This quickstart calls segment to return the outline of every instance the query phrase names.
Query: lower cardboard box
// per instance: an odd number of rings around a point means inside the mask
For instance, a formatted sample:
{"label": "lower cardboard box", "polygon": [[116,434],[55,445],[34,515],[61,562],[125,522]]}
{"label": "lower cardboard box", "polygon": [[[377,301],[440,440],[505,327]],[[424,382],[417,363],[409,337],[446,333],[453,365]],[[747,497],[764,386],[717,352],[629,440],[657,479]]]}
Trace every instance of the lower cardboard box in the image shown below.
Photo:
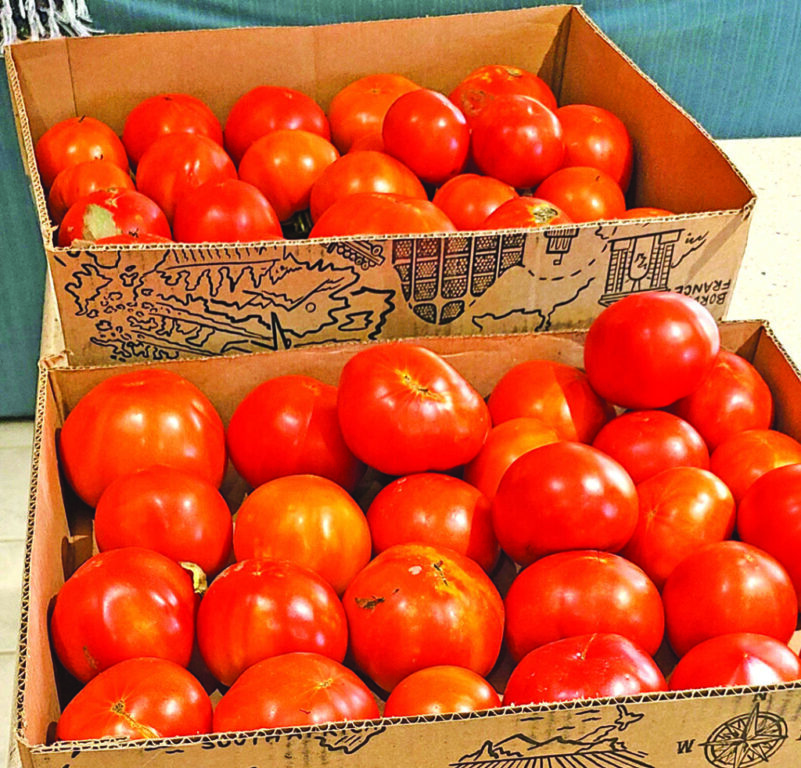
{"label": "lower cardboard box", "polygon": [[[384,719],[360,722],[132,742],[111,740],[59,743],[51,740],[69,682],[51,653],[48,632],[48,612],[63,581],[93,550],[91,514],[75,505],[62,485],[57,462],[56,436],[67,413],[92,386],[115,373],[141,366],[63,367],[47,357],[42,361],[35,433],[30,512],[24,574],[15,733],[22,765],[35,768],[129,767],[142,766],[252,768],[256,766],[441,766],[445,768],[538,768],[546,766],[594,766],[655,768],[693,766],[797,768],[801,763],[801,682],[748,688],[709,689],[499,709],[469,714]],[[224,358],[216,357],[163,363],[201,387],[227,422],[236,405],[249,390],[268,377],[301,372],[335,384],[342,366],[362,345],[348,344]],[[444,356],[485,395],[508,368],[525,359],[546,358],[581,366],[584,331],[478,337],[428,338],[420,342]],[[801,440],[801,376],[764,321],[721,322],[722,345],[751,361],[772,387],[776,408],[775,427]],[[241,481],[229,477],[225,485],[228,494],[239,494]],[[672,663],[669,652],[656,657],[667,673]],[[801,632],[792,641],[796,651]]]}

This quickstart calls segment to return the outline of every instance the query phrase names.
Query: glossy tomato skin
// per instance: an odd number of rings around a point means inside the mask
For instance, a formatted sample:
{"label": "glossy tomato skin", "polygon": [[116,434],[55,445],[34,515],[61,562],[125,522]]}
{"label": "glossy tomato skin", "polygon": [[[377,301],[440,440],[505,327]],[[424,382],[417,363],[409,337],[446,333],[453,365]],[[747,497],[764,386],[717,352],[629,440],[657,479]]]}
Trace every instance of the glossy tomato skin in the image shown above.
{"label": "glossy tomato skin", "polygon": [[519,196],[514,188],[498,179],[473,173],[462,173],[453,177],[437,188],[431,201],[446,214],[458,230],[473,230],[481,228],[486,218],[502,204]]}
{"label": "glossy tomato skin", "polygon": [[556,206],[549,202],[538,198],[527,196],[519,196],[501,205],[482,222],[480,229],[503,229],[508,228],[552,226],[572,223],[572,219]]}
{"label": "glossy tomato skin", "polygon": [[619,218],[626,219],[655,218],[676,216],[675,212],[662,208],[650,206],[642,206],[638,207],[630,208],[620,214]]}
{"label": "glossy tomato skin", "polygon": [[295,474],[311,474],[326,477],[352,493],[364,471],[364,466],[347,447],[342,436],[337,415],[337,388],[314,377],[299,374],[274,377],[256,386],[237,405],[227,427],[226,440],[231,460],[239,474],[253,487],[281,476]]}
{"label": "glossy tomato skin", "polygon": [[381,688],[388,691],[413,672],[429,666],[451,664],[466,667],[484,677],[494,666],[501,647],[504,621],[503,602],[494,584],[475,561],[446,548],[411,543],[395,545],[375,557],[352,581],[345,593],[343,601],[348,620],[353,658],[358,667]]}
{"label": "glossy tomato skin", "polygon": [[94,533],[100,551],[130,546],[137,546],[155,550],[180,563],[194,563],[210,576],[219,572],[228,561],[231,553],[233,525],[229,508],[216,486],[197,476],[172,467],[155,465],[138,471],[120,476],[106,487],[97,504],[94,520]]}
{"label": "glossy tomato skin", "polygon": [[244,671],[218,702],[214,712],[213,728],[215,732],[242,731],[378,718],[379,711],[372,693],[354,672],[333,659],[312,652],[291,652],[260,661]]}
{"label": "glossy tomato skin", "polygon": [[344,659],[348,640],[348,629],[342,605],[333,589],[324,579],[308,569],[287,561],[248,559],[229,566],[214,580],[202,598],[197,615],[197,644],[202,657],[212,675],[224,685],[230,686],[245,669],[266,658],[295,651],[307,651],[321,654],[340,662]]}
{"label": "glossy tomato skin", "polygon": [[735,632],[751,632],[768,635],[787,643],[795,630],[798,611],[798,599],[788,574],[775,558],[751,544],[730,540],[707,545],[684,558],[673,570],[665,582],[662,593],[665,610],[667,638],[676,654],[682,656],[698,643],[715,636]]}
{"label": "glossy tomato skin", "polygon": [[512,583],[504,600],[506,612],[506,644],[513,658],[518,661],[535,648],[566,637],[596,633],[615,633],[628,638],[649,655],[654,655],[660,647],[664,632],[664,612],[659,591],[643,570],[619,555],[595,550],[576,550],[551,554],[536,561],[520,572]]}
{"label": "glossy tomato skin", "polygon": [[409,716],[479,711],[501,706],[501,699],[497,692],[487,680],[469,669],[451,665],[438,665],[419,670],[406,677],[395,686],[387,699],[384,709],[384,717]]}
{"label": "glossy tomato skin", "polygon": [[84,395],[67,416],[59,436],[61,466],[70,485],[87,504],[94,507],[104,489],[119,476],[156,464],[165,464],[197,475],[217,487],[222,483],[226,462],[225,439],[222,420],[212,404],[200,390],[188,380],[168,370],[152,368],[110,376]]}
{"label": "glossy tomato skin", "polygon": [[71,740],[98,739],[106,737],[128,739],[164,738],[203,734],[212,731],[212,706],[209,696],[199,681],[185,668],[165,659],[142,657],[122,661],[100,673],[87,683],[65,707],[57,723],[56,740]]}
{"label": "glossy tomato skin", "polygon": [[503,698],[504,705],[520,705],[593,698],[612,697],[667,690],[667,684],[660,670],[648,654],[626,638],[615,634],[597,633],[561,639],[535,649],[525,656],[511,673]]}
{"label": "glossy tomato skin", "polygon": [[534,196],[547,200],[556,206],[575,222],[586,222],[619,218],[626,208],[625,199],[622,189],[612,176],[599,169],[587,166],[564,166],[556,170],[541,181],[534,191]]}
{"label": "glossy tomato skin", "polygon": [[102,671],[126,659],[149,656],[167,659],[185,667],[189,664],[193,646],[195,601],[192,579],[189,573],[171,559],[155,551],[138,547],[127,547],[99,553],[91,557],[70,576],[58,592],[50,622],[51,637],[57,657],[68,671],[80,681],[86,682]]}
{"label": "glossy tomato skin", "polygon": [[516,562],[524,566],[545,555],[568,549],[598,549],[615,552],[621,549],[631,536],[637,523],[638,507],[635,485],[620,464],[591,446],[576,442],[560,441],[535,448],[514,461],[502,477],[492,503],[493,527],[502,549]]}
{"label": "glossy tomato skin", "polygon": [[48,206],[54,222],[59,224],[70,207],[81,198],[101,189],[134,189],[135,185],[128,171],[111,161],[102,158],[72,164],[60,172],[55,178],[48,194]]}
{"label": "glossy tomato skin", "polygon": [[584,345],[584,365],[591,386],[602,397],[622,407],[636,409],[651,409],[664,407],[689,394],[697,387],[711,368],[720,348],[719,331],[710,313],[696,301],[675,292],[649,292],[627,296],[604,309],[591,325]]}
{"label": "glossy tomato skin", "polygon": [[490,428],[490,416],[485,401],[466,379],[442,357],[421,346],[403,342],[390,342],[366,347],[354,355],[343,367],[338,388],[337,411],[343,438],[354,454],[369,466],[390,475],[401,475],[416,472],[448,470],[467,462],[479,452]]}
{"label": "glossy tomato skin", "polygon": [[116,245],[173,243],[172,238],[151,233],[141,232],[128,232],[106,237],[101,237],[94,241],[94,245]]}

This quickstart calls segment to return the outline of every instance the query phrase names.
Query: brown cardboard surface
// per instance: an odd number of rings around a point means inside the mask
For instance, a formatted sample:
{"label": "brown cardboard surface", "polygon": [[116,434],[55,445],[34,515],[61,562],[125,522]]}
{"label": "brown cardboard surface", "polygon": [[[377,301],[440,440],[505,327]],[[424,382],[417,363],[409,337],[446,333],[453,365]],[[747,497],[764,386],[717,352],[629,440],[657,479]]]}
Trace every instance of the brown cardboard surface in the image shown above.
{"label": "brown cardboard surface", "polygon": [[[665,767],[670,766],[746,766],[747,762],[728,762],[734,741],[741,756],[752,753],[774,768],[796,768],[801,757],[801,683],[754,688],[671,693],[533,707],[508,708],[461,716],[387,720],[243,734],[223,734],[140,743],[104,742],[49,743],[59,708],[59,691],[70,688],[63,672],[53,668],[47,634],[47,609],[63,580],[87,553],[87,511],[64,501],[56,461],[55,434],[67,413],[92,385],[132,366],[50,367],[43,361],[35,447],[35,465],[24,591],[16,732],[23,764],[33,768],[166,766],[170,767],[339,766],[358,768],[377,765],[476,768],[539,768],[544,765]],[[195,382],[210,397],[226,422],[241,397],[261,380],[284,373],[308,373],[335,384],[342,365],[361,345],[331,345],[261,354],[165,362],[165,366]],[[425,338],[421,342],[443,355],[485,395],[509,365],[537,356],[581,365],[584,331],[478,337]],[[801,398],[801,376],[763,321],[721,323],[722,346],[749,358],[773,385],[782,428],[797,435],[801,424],[794,418]],[[669,664],[670,655],[660,651],[661,662]]]}

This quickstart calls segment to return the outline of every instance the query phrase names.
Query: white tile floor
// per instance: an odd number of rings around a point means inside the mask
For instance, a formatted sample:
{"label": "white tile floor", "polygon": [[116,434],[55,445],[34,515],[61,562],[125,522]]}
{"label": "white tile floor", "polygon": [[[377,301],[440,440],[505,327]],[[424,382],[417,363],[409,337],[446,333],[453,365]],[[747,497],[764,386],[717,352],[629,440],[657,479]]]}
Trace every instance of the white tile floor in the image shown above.
{"label": "white tile floor", "polygon": [[[751,227],[748,246],[729,312],[731,319],[767,319],[797,365],[801,366],[801,324],[796,303],[801,290],[801,197],[796,184],[801,172],[801,138],[792,138],[724,141],[720,144],[759,195]],[[21,580],[28,499],[28,485],[33,423],[24,421],[0,421],[0,756],[8,753]],[[11,765],[17,765],[12,756]]]}

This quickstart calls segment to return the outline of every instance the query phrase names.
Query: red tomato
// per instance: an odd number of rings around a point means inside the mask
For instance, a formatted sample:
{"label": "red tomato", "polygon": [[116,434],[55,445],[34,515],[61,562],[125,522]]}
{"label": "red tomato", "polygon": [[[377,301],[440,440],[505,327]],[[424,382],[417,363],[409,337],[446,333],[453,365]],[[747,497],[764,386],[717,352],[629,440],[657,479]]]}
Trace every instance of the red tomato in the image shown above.
{"label": "red tomato", "polygon": [[231,552],[233,525],[228,505],[216,486],[197,476],[172,467],[156,465],[119,477],[107,486],[97,504],[94,520],[94,534],[100,551],[130,546],[137,546],[155,550],[180,563],[194,563],[207,574],[216,574],[227,562]]}
{"label": "red tomato", "polygon": [[775,558],[756,547],[739,541],[723,541],[708,545],[692,553],[679,562],[667,578],[662,593],[665,611],[667,636],[672,647],[678,656],[682,656],[694,646],[709,638],[734,632],[751,632],[768,635],[786,643],[795,632],[799,602],[788,574]]}
{"label": "red tomato", "polygon": [[499,179],[517,188],[534,187],[560,167],[564,156],[564,146],[561,127],[553,112],[538,101],[528,96],[518,95],[503,95],[489,101],[471,120],[472,158],[482,173]]}
{"label": "red tomato", "polygon": [[693,467],[675,467],[659,472],[638,485],[639,511],[638,523],[633,535],[621,552],[623,556],[640,566],[660,589],[675,566],[685,557],[705,545],[729,538],[733,532],[735,516],[734,500],[727,486],[709,471]]}
{"label": "red tomato", "polygon": [[596,549],[615,551],[623,548],[636,527],[638,511],[636,488],[625,470],[615,461],[596,449],[581,443],[560,441],[541,446],[524,454],[513,463],[502,477],[492,504],[493,527],[501,547],[513,560],[524,566],[544,555],[568,549]]}
{"label": "red tomato", "polygon": [[439,665],[418,670],[402,680],[394,687],[387,699],[384,709],[384,717],[409,716],[479,711],[501,706],[501,698],[488,681],[468,668],[449,665]]}
{"label": "red tomato", "polygon": [[468,381],[442,357],[418,345],[402,342],[391,342],[364,347],[346,363],[340,375],[337,405],[339,421],[346,444],[367,465],[387,474],[397,475],[450,469],[468,462],[478,453],[490,429],[490,416],[485,402]]}
{"label": "red tomato", "polygon": [[488,399],[488,406],[495,425],[512,418],[524,416],[537,418],[554,428],[562,439],[591,442],[601,427],[614,416],[614,410],[594,392],[585,373],[576,367],[553,361],[535,359],[516,364],[507,371],[495,385]]}
{"label": "red tomato", "polygon": [[128,171],[109,160],[99,158],[78,163],[67,167],[56,175],[48,195],[48,206],[54,222],[59,224],[70,207],[81,198],[86,196],[97,190],[122,189],[134,189],[134,183]]}
{"label": "red tomato", "polygon": [[284,561],[251,559],[240,561],[227,567],[211,584],[201,600],[197,616],[197,640],[199,651],[209,670],[223,685],[230,686],[245,669],[266,658],[295,651],[316,652],[340,662],[344,659],[348,640],[348,629],[342,605],[333,589],[322,577],[299,565]]}
{"label": "red tomato", "polygon": [[624,192],[628,188],[631,176],[633,162],[633,143],[625,125],[619,117],[608,110],[597,106],[585,104],[570,104],[558,108],[555,113],[562,127],[565,150],[564,166],[588,166],[600,169],[610,175]]}
{"label": "red tomato", "polygon": [[462,173],[450,179],[437,189],[431,201],[448,216],[458,230],[473,230],[480,229],[485,219],[503,203],[518,197],[516,190],[507,184],[491,177],[472,173]]}
{"label": "red tomato", "polygon": [[741,499],[737,511],[737,530],[742,540],[764,550],[777,559],[787,571],[801,600],[801,511],[801,462],[776,468],[767,472],[755,481]]}
{"label": "red tomato", "polygon": [[470,143],[470,130],[463,114],[448,98],[435,90],[419,88],[398,97],[387,110],[383,121],[382,134],[385,151],[405,164],[424,182],[438,186],[461,172],[466,164]]}
{"label": "red tomato", "polygon": [[451,664],[468,668],[481,675],[486,675],[496,663],[502,642],[504,618],[503,602],[496,588],[482,569],[472,560],[449,549],[411,543],[395,545],[376,556],[353,580],[346,591],[343,600],[350,630],[351,650],[355,663],[380,688],[390,690],[411,673],[423,668],[443,664]]}
{"label": "red tomato", "polygon": [[218,702],[214,712],[213,728],[214,732],[242,731],[378,718],[379,711],[372,693],[356,674],[338,662],[319,654],[306,652],[292,652],[269,658],[255,664],[244,672]]}
{"label": "red tomato", "polygon": [[450,548],[476,561],[485,571],[490,572],[498,561],[499,549],[491,524],[489,499],[475,487],[456,477],[432,472],[413,474],[398,478],[384,487],[370,503],[366,515],[372,537],[374,552],[379,553],[396,544],[415,542]]}
{"label": "red tomato", "polygon": [[237,171],[232,161],[221,145],[210,138],[200,134],[179,132],[165,135],[152,142],[140,158],[136,173],[136,185],[138,190],[152,199],[163,210],[169,221],[173,220],[177,203],[189,192],[208,182],[237,179]]}
{"label": "red tomato", "polygon": [[313,474],[329,478],[352,493],[364,471],[364,466],[348,449],[342,437],[337,415],[337,389],[313,377],[302,375],[283,375],[267,380],[250,391],[236,407],[227,428],[226,438],[231,460],[239,474],[253,487],[278,477],[294,474]]}
{"label": "red tomato", "polygon": [[112,375],[85,394],[66,417],[59,438],[61,466],[70,485],[87,504],[94,507],[106,487],[119,476],[157,464],[164,464],[193,473],[217,487],[222,483],[226,461],[224,427],[221,419],[211,403],[199,389],[186,379],[168,370],[152,368]]}
{"label": "red tomato", "polygon": [[500,206],[483,221],[478,229],[501,229],[510,228],[551,226],[561,224],[571,223],[572,221],[564,212],[550,202],[538,198],[527,196],[521,196],[510,200]]}
{"label": "red tomato", "polygon": [[737,433],[723,441],[712,453],[710,459],[710,469],[727,484],[738,504],[754,482],[769,471],[783,466],[801,463],[801,443],[785,433],[767,429],[751,429]]}
{"label": "red tomato", "polygon": [[174,213],[173,228],[176,242],[247,242],[283,239],[280,223],[274,210],[262,193],[252,184],[234,178],[221,181],[210,181],[188,192],[178,201]]}
{"label": "red tomato", "polygon": [[155,202],[140,192],[130,189],[99,189],[77,200],[69,209],[62,220],[58,232],[58,247],[68,247],[76,240],[95,241],[102,238],[124,234],[136,235],[146,233],[171,238],[170,225],[165,215]]}
{"label": "red tomato", "polygon": [[681,658],[669,677],[669,690],[678,690],[742,685],[757,686],[769,685],[801,679],[801,659],[785,644],[769,636],[752,633],[732,633],[711,638],[696,645]]}
{"label": "red tomato", "polygon": [[623,191],[613,177],[601,170],[587,166],[566,166],[554,171],[538,185],[534,191],[536,197],[545,199],[555,205],[575,222],[587,222],[620,218],[626,207]]}
{"label": "red tomato", "polygon": [[629,640],[619,635],[598,633],[565,638],[537,648],[524,657],[511,674],[503,696],[504,705],[516,705],[596,698],[614,697],[667,690],[667,684],[661,672],[649,655]]}
{"label": "red tomato", "polygon": [[372,150],[366,150],[343,155],[325,169],[312,187],[310,197],[310,211],[312,220],[316,222],[329,207],[341,198],[358,193],[389,193],[426,200],[427,196],[423,185],[414,173],[402,163],[386,153]]}
{"label": "red tomato", "polygon": [[111,128],[101,121],[89,116],[66,118],[49,128],[35,143],[35,154],[40,175],[45,189],[49,189],[59,172],[72,165],[90,160],[103,158],[110,161],[124,170],[128,171],[128,159],[123,144]]}
{"label": "red tomato", "polygon": [[427,200],[393,194],[373,193],[357,193],[335,201],[317,220],[309,234],[310,238],[372,234],[398,234],[444,232],[454,232],[455,227],[445,214],[431,202]]}
{"label": "red tomato", "polygon": [[648,409],[664,407],[689,394],[697,388],[712,366],[719,350],[720,340],[718,328],[710,313],[696,301],[677,293],[650,291],[627,296],[604,309],[591,325],[584,345],[584,363],[589,382],[599,395],[622,407]]}
{"label": "red tomato", "polygon": [[50,623],[51,637],[57,657],[68,671],[80,681],[86,682],[102,671],[124,660],[144,656],[162,658],[187,667],[191,657],[194,633],[195,598],[192,579],[188,572],[172,560],[157,552],[137,546],[98,553],[82,564],[66,581],[57,594]]}
{"label": "red tomato", "polygon": [[774,412],[772,395],[768,385],[754,366],[742,357],[726,350],[721,349],[708,373],[694,391],[670,406],[670,410],[693,425],[705,440],[710,450],[714,450],[719,444],[735,433],[749,429],[769,429],[772,423]]}
{"label": "red tomato", "polygon": [[134,231],[99,238],[94,241],[94,245],[111,245],[142,244],[175,243],[171,238],[151,233]]}
{"label": "red tomato", "polygon": [[639,484],[650,477],[668,468],[682,466],[688,466],[709,469],[709,452],[703,439],[690,424],[677,416],[660,410],[643,410],[624,413],[611,420],[601,428],[593,441],[592,445],[618,461],[628,472],[635,484]]}
{"label": "red tomato", "polygon": [[328,115],[333,143],[343,154],[349,151],[354,143],[371,136],[380,136],[384,117],[389,107],[399,96],[421,87],[403,75],[391,73],[376,73],[359,78],[349,83],[334,95],[328,109]]}
{"label": "red tomato", "polygon": [[295,89],[272,85],[262,85],[249,90],[234,103],[224,124],[224,140],[225,146],[237,166],[249,146],[257,139],[276,129],[297,129],[309,131],[329,140],[331,136],[330,125],[323,109],[309,96]]}
{"label": "red tomato", "polygon": [[541,445],[555,442],[560,439],[557,431],[539,419],[527,417],[517,417],[502,422],[491,429],[484,444],[475,458],[464,466],[463,475],[464,480],[474,486],[490,499],[494,497],[501,478],[510,465],[523,454]]}
{"label": "red tomato", "polygon": [[212,726],[212,704],[208,695],[198,680],[183,667],[165,659],[153,658],[132,658],[118,663],[100,673],[87,683],[64,708],[56,726],[56,739],[60,741],[107,738],[126,739],[166,738],[209,733]]}
{"label": "red tomato", "polygon": [[285,221],[298,212],[309,208],[311,188],[323,171],[340,156],[332,143],[317,134],[302,130],[281,129],[273,131],[253,142],[243,156],[239,166],[239,178],[256,186],[273,206],[280,221]]}
{"label": "red tomato", "polygon": [[369,561],[371,554],[370,530],[362,510],[344,489],[332,481],[315,475],[290,475],[271,480],[258,487],[247,496],[238,509],[234,534],[234,552],[237,560],[254,559],[287,560],[308,568],[324,578],[340,596],[354,576]]}
{"label": "red tomato", "polygon": [[675,216],[676,214],[672,211],[656,207],[645,206],[641,207],[636,207],[628,209],[618,217],[624,219],[630,219],[649,218]]}

